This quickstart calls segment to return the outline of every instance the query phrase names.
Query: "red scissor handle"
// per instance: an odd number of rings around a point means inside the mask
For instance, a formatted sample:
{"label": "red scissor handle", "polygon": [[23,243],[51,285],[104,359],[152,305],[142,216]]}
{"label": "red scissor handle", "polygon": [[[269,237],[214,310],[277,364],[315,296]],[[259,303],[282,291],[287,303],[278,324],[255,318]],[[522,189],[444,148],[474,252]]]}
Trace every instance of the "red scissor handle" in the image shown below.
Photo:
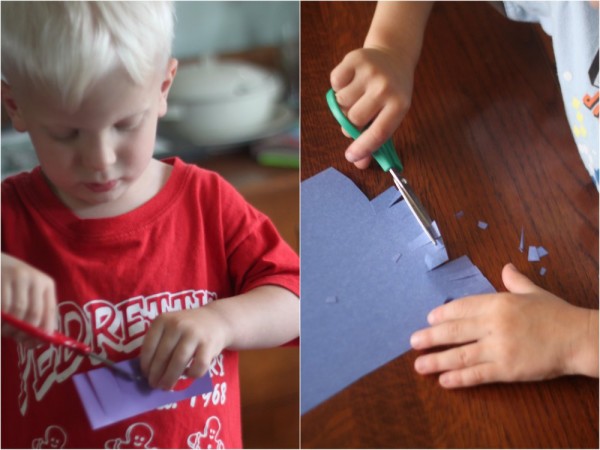
{"label": "red scissor handle", "polygon": [[57,332],[49,333],[26,322],[16,318],[8,313],[1,312],[1,319],[12,326],[38,339],[51,344],[65,346],[85,355],[89,355],[91,352],[91,348],[87,345],[83,343]]}

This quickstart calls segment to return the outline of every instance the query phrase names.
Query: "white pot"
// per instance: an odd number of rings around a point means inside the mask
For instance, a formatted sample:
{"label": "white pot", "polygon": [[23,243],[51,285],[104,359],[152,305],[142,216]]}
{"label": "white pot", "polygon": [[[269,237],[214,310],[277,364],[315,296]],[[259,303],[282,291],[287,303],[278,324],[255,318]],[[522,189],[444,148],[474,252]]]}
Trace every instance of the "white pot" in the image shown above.
{"label": "white pot", "polygon": [[272,119],[283,90],[283,83],[280,77],[262,68],[245,62],[219,61],[209,59],[199,63],[181,65],[175,78],[168,97],[168,111],[163,120],[170,130],[182,138],[198,145],[217,145],[221,142],[231,142],[237,140],[243,140],[245,136],[250,136]]}

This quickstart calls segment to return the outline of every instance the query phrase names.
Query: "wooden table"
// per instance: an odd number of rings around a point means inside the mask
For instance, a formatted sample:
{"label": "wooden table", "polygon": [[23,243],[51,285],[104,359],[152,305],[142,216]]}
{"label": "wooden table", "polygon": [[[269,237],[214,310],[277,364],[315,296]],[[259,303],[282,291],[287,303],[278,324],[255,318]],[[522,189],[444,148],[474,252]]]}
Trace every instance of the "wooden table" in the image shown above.
{"label": "wooden table", "polygon": [[[574,304],[598,309],[598,194],[580,160],[565,117],[552,60],[546,52],[547,44],[536,26],[510,22],[485,4],[446,3],[435,6],[429,23],[421,61],[417,69],[413,106],[394,138],[405,165],[405,175],[441,229],[451,259],[467,254],[497,289],[502,290],[501,269],[509,260],[538,284]],[[567,377],[539,383],[497,384],[449,392],[440,387],[436,376],[420,377],[412,367],[418,352],[410,351],[365,377],[302,417],[301,440],[303,448],[494,447],[598,447],[598,379]],[[301,3],[301,30],[302,180],[332,165],[350,178],[371,198],[391,186],[391,180],[375,166],[361,172],[345,161],[343,151],[348,144],[328,110],[323,96],[329,87],[329,73],[347,52],[362,45],[375,4],[348,2],[316,3]],[[521,225],[525,228],[527,242],[545,246],[550,251],[543,264],[527,262],[527,255],[518,251]],[[486,233],[476,227],[478,219],[490,223]],[[454,214],[461,210],[466,214],[459,222]],[[548,268],[545,277],[538,274],[541,266]]]}

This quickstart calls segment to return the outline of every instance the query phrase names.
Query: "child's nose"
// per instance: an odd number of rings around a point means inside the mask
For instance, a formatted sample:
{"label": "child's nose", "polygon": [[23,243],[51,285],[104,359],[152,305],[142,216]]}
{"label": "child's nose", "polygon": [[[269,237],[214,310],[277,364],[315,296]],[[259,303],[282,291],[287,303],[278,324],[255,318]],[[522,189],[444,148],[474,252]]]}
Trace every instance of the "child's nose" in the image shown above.
{"label": "child's nose", "polygon": [[83,149],[83,162],[86,167],[96,170],[103,170],[110,166],[116,162],[116,154],[114,145],[109,136],[99,136],[89,140],[88,147]]}

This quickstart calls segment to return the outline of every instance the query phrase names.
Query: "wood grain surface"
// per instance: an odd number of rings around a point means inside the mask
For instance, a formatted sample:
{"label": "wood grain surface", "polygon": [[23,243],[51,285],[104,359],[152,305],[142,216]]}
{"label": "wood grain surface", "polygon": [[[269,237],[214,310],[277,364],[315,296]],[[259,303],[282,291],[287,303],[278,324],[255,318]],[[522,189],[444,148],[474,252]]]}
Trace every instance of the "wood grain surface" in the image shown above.
{"label": "wood grain surface", "polygon": [[[579,157],[564,112],[553,62],[546,51],[549,43],[537,25],[510,22],[486,4],[444,2],[435,6],[428,26],[421,60],[417,69],[412,107],[393,139],[405,166],[404,174],[440,228],[451,260],[467,254],[498,290],[503,290],[500,274],[504,264],[511,261],[537,284],[576,305],[598,309],[598,194]],[[536,383],[496,384],[455,391],[442,390],[434,376],[420,377],[412,367],[418,352],[410,351],[364,378],[305,415],[301,419],[301,445],[305,448],[399,448],[403,447],[504,448],[598,448],[598,380],[573,376]],[[329,87],[329,74],[347,52],[362,45],[376,4],[368,2],[302,2],[301,7],[301,66],[302,180],[332,166],[351,178],[371,199],[392,184],[376,165],[362,172],[344,160],[343,152],[349,143],[328,111],[324,96]],[[526,244],[543,245],[550,253],[540,263],[532,263],[518,250],[521,226],[525,231]],[[477,228],[478,219],[489,223],[487,231]],[[462,209],[465,216],[458,220],[454,214]],[[545,277],[539,274],[541,266],[548,268]]]}

